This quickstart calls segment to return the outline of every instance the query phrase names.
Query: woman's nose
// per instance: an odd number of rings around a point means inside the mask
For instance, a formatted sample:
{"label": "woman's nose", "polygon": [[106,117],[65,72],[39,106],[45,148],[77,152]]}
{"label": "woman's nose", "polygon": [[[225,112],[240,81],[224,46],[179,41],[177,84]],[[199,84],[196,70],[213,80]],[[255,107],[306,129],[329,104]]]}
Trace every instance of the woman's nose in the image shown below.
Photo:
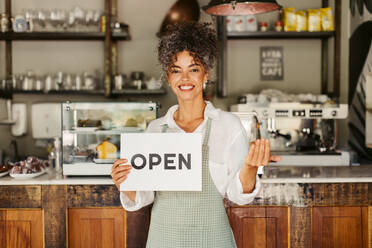
{"label": "woman's nose", "polygon": [[186,72],[184,72],[183,71],[181,80],[183,81],[187,81],[189,78],[187,70]]}

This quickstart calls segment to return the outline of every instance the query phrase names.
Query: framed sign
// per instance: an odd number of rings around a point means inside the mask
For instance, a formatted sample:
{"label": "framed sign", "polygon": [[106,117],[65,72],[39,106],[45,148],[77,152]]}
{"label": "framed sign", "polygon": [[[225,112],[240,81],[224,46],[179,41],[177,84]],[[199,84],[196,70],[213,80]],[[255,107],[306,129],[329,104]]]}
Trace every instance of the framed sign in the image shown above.
{"label": "framed sign", "polygon": [[261,80],[283,80],[283,76],[284,72],[283,67],[283,47],[260,47],[260,75]]}
{"label": "framed sign", "polygon": [[201,134],[187,133],[127,133],[121,135],[121,150],[120,152],[121,158],[126,158],[133,167],[127,178],[120,186],[120,190],[125,190],[132,191],[139,190],[152,191],[156,190],[161,191],[201,191],[202,183],[202,138]]}

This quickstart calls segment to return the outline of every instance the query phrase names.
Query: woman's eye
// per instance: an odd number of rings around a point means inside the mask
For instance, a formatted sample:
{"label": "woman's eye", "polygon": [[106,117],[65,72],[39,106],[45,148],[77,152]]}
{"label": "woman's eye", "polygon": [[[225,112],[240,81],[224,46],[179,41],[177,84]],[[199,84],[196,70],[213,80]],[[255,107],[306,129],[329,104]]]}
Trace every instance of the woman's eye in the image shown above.
{"label": "woman's eye", "polygon": [[195,68],[191,69],[191,72],[199,72],[199,69],[198,68]]}
{"label": "woman's eye", "polygon": [[172,70],[169,72],[174,73],[179,73],[179,70]]}

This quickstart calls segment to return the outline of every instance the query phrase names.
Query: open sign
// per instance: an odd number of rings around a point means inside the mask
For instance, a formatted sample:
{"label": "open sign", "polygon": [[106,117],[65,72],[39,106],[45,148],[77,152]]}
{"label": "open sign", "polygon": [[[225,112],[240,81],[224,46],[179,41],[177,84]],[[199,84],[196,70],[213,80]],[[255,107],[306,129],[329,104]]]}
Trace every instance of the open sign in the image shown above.
{"label": "open sign", "polygon": [[127,133],[121,135],[121,158],[127,158],[133,168],[127,179],[120,185],[120,190],[146,190],[177,191],[201,191],[202,165],[202,139],[201,134],[179,133]]}

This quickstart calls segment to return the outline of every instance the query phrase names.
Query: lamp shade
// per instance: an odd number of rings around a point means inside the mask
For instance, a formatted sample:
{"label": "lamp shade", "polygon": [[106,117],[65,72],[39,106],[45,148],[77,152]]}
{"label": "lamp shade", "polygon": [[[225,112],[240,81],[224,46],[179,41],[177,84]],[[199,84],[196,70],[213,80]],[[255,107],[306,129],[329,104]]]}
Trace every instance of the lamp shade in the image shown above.
{"label": "lamp shade", "polygon": [[243,15],[256,14],[265,13],[281,9],[281,6],[274,0],[211,0],[209,4],[202,9],[207,13],[213,15],[224,16]]}
{"label": "lamp shade", "polygon": [[178,0],[170,9],[166,15],[162,23],[159,31],[157,34],[158,38],[166,34],[167,32],[167,27],[168,25],[179,24],[187,22],[196,22],[199,20],[200,14],[200,8],[198,3],[197,0]]}

